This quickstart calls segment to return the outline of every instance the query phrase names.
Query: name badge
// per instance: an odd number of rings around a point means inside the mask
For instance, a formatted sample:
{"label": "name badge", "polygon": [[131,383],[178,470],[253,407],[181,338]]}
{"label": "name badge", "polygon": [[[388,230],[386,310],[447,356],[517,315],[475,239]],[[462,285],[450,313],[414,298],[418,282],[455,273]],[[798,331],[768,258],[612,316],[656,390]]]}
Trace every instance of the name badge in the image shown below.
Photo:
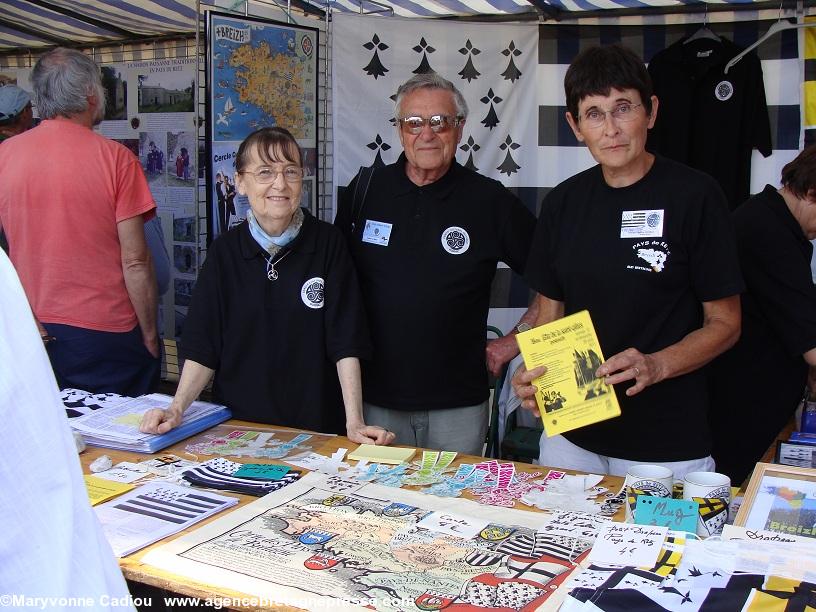
{"label": "name badge", "polygon": [[621,225],[620,238],[663,237],[664,209],[657,210],[645,210],[623,211]]}
{"label": "name badge", "polygon": [[366,220],[361,241],[382,246],[388,246],[390,238],[390,234],[392,229],[392,224],[370,220]]}

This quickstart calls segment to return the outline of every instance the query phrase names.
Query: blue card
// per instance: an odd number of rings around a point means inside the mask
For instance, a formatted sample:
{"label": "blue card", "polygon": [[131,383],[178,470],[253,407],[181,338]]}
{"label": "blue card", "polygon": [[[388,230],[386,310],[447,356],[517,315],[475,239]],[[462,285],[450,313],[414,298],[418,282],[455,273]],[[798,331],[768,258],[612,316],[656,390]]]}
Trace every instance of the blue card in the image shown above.
{"label": "blue card", "polygon": [[288,466],[269,464],[245,464],[232,475],[236,477],[253,478],[267,480],[278,480],[291,470]]}
{"label": "blue card", "polygon": [[673,530],[680,530],[692,533],[696,533],[699,505],[698,503],[690,500],[677,499],[640,495],[637,499],[637,504],[634,510],[634,523],[644,525],[666,526]]}

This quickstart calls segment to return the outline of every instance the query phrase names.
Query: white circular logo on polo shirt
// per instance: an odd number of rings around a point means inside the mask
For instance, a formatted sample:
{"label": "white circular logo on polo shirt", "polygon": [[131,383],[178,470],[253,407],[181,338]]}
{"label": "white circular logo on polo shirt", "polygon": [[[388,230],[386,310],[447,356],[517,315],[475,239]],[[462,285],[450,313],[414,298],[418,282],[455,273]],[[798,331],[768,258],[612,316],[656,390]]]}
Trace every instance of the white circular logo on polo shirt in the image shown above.
{"label": "white circular logo on polo shirt", "polygon": [[715,97],[721,101],[725,101],[731,98],[734,92],[733,85],[729,81],[725,80],[718,83],[715,88]]}
{"label": "white circular logo on polo shirt", "polygon": [[468,232],[463,228],[456,226],[452,226],[442,231],[441,243],[444,250],[449,253],[455,255],[462,254],[467,251],[470,245],[470,238]]}
{"label": "white circular logo on polo shirt", "polygon": [[313,309],[318,309],[323,307],[324,303],[324,279],[320,277],[313,277],[304,283],[301,290],[301,299],[306,306]]}

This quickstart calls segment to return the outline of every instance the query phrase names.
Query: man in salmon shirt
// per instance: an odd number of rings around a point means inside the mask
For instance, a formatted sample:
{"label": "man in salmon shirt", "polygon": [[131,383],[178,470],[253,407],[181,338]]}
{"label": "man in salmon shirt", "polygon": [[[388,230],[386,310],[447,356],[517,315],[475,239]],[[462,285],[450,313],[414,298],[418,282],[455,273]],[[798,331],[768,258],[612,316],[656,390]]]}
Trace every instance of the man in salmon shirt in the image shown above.
{"label": "man in salmon shirt", "polygon": [[6,141],[0,149],[0,224],[9,242],[10,254],[40,328],[59,385],[95,392],[112,392],[134,396],[152,391],[158,379],[159,351],[156,321],[157,301],[155,275],[144,232],[144,223],[155,215],[156,208],[138,159],[125,147],[95,133],[92,128],[104,118],[105,94],[98,67],[86,54],[59,47],[42,56],[31,73],[35,104],[43,120],[40,126]]}

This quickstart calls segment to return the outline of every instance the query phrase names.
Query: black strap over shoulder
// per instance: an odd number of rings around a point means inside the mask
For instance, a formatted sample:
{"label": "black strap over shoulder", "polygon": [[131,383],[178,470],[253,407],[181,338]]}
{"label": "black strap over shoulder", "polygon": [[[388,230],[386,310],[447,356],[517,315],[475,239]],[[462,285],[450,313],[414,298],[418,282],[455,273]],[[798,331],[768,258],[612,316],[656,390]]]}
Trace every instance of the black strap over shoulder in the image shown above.
{"label": "black strap over shoulder", "polygon": [[[366,196],[376,167],[373,165],[369,167],[361,166],[358,172],[357,180],[353,196],[351,232],[354,233],[364,207]],[[363,185],[362,191],[361,184]]]}

